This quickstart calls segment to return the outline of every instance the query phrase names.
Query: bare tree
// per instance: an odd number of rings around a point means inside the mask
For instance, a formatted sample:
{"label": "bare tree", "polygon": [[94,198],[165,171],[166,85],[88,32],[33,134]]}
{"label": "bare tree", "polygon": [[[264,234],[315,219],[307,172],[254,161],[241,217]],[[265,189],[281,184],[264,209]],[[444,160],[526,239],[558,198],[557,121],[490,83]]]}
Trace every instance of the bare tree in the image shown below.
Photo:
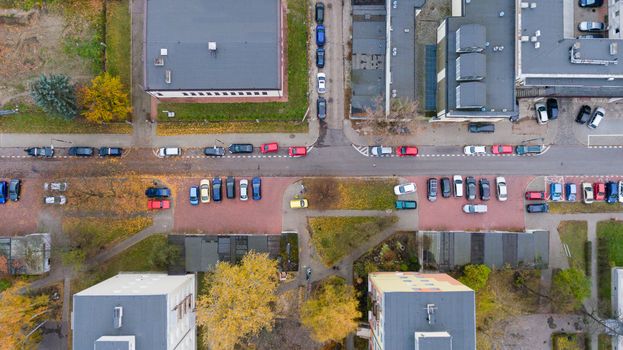
{"label": "bare tree", "polygon": [[363,125],[370,128],[376,133],[381,133],[393,135],[400,134],[405,134],[409,133],[407,125],[415,119],[419,105],[417,101],[409,98],[394,98],[390,99],[390,111],[386,113],[385,108],[384,97],[380,95],[373,99],[372,107],[365,107],[366,118],[363,123]]}

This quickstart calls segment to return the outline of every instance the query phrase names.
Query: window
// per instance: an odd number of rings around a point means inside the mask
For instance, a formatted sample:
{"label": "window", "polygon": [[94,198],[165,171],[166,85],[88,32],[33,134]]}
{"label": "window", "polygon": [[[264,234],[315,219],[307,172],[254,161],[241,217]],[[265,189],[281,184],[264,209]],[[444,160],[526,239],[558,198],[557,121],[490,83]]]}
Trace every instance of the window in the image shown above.
{"label": "window", "polygon": [[239,97],[240,96],[245,94],[242,92],[238,92]]}
{"label": "window", "polygon": [[259,95],[259,92],[254,92],[254,95],[257,95],[255,96]]}
{"label": "window", "polygon": [[184,92],[183,93],[182,92],[183,96],[188,96],[188,93]]}
{"label": "window", "polygon": [[247,97],[248,96],[253,94],[250,92],[246,92]]}
{"label": "window", "polygon": [[198,92],[199,96],[204,96],[204,93],[202,92]]}
{"label": "window", "polygon": [[262,92],[262,95],[268,95],[268,93],[266,92]]}
{"label": "window", "polygon": [[193,92],[189,93],[193,96],[197,96],[196,93]]}
{"label": "window", "polygon": [[209,96],[212,96],[212,93],[210,92],[205,93]]}
{"label": "window", "polygon": [[163,96],[162,93],[156,93],[158,97],[159,96]]}
{"label": "window", "polygon": [[225,96],[228,96],[228,93],[226,92],[221,93]]}
{"label": "window", "polygon": [[220,96],[220,93],[218,92],[213,93],[217,96]]}

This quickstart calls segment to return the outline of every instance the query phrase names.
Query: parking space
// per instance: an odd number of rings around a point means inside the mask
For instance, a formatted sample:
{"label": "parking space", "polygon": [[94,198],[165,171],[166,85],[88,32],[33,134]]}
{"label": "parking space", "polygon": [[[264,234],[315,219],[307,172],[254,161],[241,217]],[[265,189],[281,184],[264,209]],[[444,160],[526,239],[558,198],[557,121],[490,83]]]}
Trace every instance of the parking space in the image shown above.
{"label": "parking space", "polygon": [[[575,98],[571,99],[560,99],[567,107],[569,121],[573,124],[571,128],[573,135],[577,141],[588,146],[618,146],[623,145],[623,100],[617,99],[593,98]],[[597,107],[601,107],[605,109],[605,116],[602,121],[596,129],[590,129],[584,124],[575,123],[575,119],[582,105],[588,105],[593,112]]]}
{"label": "parking space", "polygon": [[[43,206],[43,191],[42,182],[37,179],[22,179],[22,184],[20,200],[17,202],[8,201],[4,204],[0,204],[0,216],[3,220],[2,227],[0,231],[0,235],[5,236],[12,236],[28,234],[37,232],[38,222],[38,215]],[[8,182],[11,179],[1,179]]]}
{"label": "parking space", "polygon": [[[523,197],[525,188],[533,177],[506,176],[508,195],[508,200],[504,202],[497,201],[494,175],[482,176],[487,178],[491,185],[491,200],[483,202],[479,200],[469,201],[464,197],[460,198],[452,197],[443,199],[440,194],[435,202],[431,202],[426,199],[427,181],[428,177],[414,177],[408,179],[417,183],[420,200],[418,202],[419,218],[419,230],[464,230],[471,231],[504,230],[514,231],[523,230],[525,226],[524,204]],[[462,211],[464,204],[487,204],[487,213],[481,214],[467,214]],[[443,176],[452,177],[453,174],[434,176],[439,179]],[[481,176],[475,176],[477,181]]]}
{"label": "parking space", "polygon": [[547,200],[551,200],[551,191],[550,184],[555,182],[563,184],[563,192],[562,201],[566,200],[567,192],[566,194],[565,184],[572,183],[576,183],[576,201],[582,201],[583,197],[581,185],[585,182],[593,184],[599,182],[603,183],[614,182],[618,183],[618,182],[623,180],[623,176],[617,175],[611,175],[607,176],[550,176],[544,177],[544,181],[540,185],[545,192]]}
{"label": "parking space", "polygon": [[[584,8],[580,7],[578,1],[572,1],[574,7],[573,11],[574,15],[574,31],[575,37],[582,35],[587,35],[587,32],[579,32],[578,27],[579,23],[584,21],[593,22],[603,22],[607,27],[608,11],[608,1],[604,1],[603,5],[599,7],[593,8]],[[600,34],[607,36],[607,31],[606,31]]]}
{"label": "parking space", "polygon": [[[258,201],[251,199],[242,202],[239,198],[239,182],[241,178],[236,177],[236,199],[226,199],[224,185],[222,193],[224,199],[220,202],[200,203],[196,206],[192,206],[189,201],[189,187],[198,186],[201,178],[187,178],[176,180],[175,184],[177,196],[174,200],[174,231],[180,233],[230,233],[245,234],[249,233],[278,234],[282,232],[282,200],[283,194],[288,185],[296,180],[292,178],[263,178],[261,187],[262,199]],[[222,177],[223,185],[226,177]],[[205,177],[211,180],[213,177]],[[251,183],[251,178],[247,178]]]}

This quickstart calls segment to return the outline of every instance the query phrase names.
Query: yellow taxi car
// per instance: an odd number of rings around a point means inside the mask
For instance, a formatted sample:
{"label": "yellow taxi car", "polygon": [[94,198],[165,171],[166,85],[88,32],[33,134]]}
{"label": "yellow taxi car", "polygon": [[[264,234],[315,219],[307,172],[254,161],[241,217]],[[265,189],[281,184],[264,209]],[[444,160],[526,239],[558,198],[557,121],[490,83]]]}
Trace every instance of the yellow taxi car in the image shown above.
{"label": "yellow taxi car", "polygon": [[290,208],[295,209],[303,208],[307,208],[308,207],[308,203],[307,199],[294,199],[290,201]]}

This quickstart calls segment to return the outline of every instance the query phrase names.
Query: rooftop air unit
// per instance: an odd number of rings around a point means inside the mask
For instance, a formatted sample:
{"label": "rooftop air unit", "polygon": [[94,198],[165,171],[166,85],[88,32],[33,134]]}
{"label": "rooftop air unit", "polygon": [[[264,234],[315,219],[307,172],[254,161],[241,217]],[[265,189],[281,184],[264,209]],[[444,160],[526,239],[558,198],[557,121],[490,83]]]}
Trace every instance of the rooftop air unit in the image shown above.
{"label": "rooftop air unit", "polygon": [[216,51],[217,49],[217,47],[216,42],[209,42],[208,45],[208,49],[211,51]]}
{"label": "rooftop air unit", "polygon": [[172,74],[171,70],[166,70],[165,73],[165,83],[170,84],[171,84],[172,79],[171,74]]}
{"label": "rooftop air unit", "polygon": [[113,325],[115,329],[118,329],[122,327],[123,309],[123,307],[119,306],[118,306],[114,308],[114,317],[113,315],[114,320],[112,321],[114,321]]}

